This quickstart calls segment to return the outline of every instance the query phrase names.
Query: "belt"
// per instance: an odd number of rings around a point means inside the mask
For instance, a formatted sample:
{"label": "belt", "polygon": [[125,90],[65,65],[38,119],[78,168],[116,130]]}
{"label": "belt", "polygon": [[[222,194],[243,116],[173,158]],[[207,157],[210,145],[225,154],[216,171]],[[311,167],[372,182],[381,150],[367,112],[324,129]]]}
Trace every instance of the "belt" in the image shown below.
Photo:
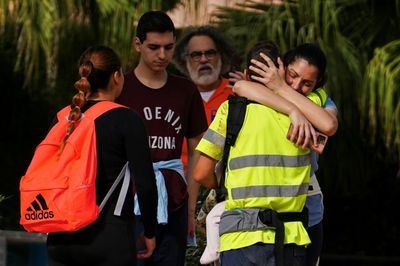
{"label": "belt", "polygon": [[240,209],[228,210],[223,213],[221,217],[219,229],[219,234],[221,235],[232,232],[243,231],[268,230],[267,229],[275,230],[275,246],[274,251],[276,259],[276,266],[284,266],[283,253],[284,241],[284,222],[290,222],[297,221],[302,222],[304,227],[307,228],[308,220],[308,211],[304,207],[302,212],[289,212],[279,213],[273,210],[267,209],[247,208],[249,209]]}

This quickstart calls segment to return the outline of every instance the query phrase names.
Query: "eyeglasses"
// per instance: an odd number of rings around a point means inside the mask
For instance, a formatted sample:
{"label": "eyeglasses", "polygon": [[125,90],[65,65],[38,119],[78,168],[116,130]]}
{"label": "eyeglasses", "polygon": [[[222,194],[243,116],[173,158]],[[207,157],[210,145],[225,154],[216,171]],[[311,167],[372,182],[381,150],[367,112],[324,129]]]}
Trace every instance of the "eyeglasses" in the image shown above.
{"label": "eyeglasses", "polygon": [[218,52],[216,50],[212,49],[205,51],[194,51],[187,55],[192,59],[192,60],[197,62],[200,61],[203,55],[209,60],[211,60],[215,58]]}

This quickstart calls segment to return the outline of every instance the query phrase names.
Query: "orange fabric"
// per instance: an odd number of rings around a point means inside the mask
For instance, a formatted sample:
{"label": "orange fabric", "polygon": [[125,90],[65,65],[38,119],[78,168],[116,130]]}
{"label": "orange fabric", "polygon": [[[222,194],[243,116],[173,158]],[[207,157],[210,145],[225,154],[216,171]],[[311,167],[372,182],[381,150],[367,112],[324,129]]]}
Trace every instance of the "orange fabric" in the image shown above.
{"label": "orange fabric", "polygon": [[[203,101],[204,106],[208,125],[210,125],[211,122],[214,118],[218,108],[226,99],[227,101],[228,96],[232,94],[232,89],[229,85],[229,80],[225,79],[222,79],[220,84],[211,96],[207,102]],[[181,158],[184,165],[185,172],[186,174],[188,158],[187,144],[187,141],[185,137],[184,142],[182,149],[182,154]]]}
{"label": "orange fabric", "polygon": [[66,142],[62,153],[58,155],[60,145],[66,133],[66,129],[69,123],[66,118],[71,110],[69,105],[57,113],[58,121],[49,132],[45,138],[37,147],[32,160],[25,174],[20,181],[20,196],[21,202],[20,207],[21,215],[20,224],[29,232],[39,232],[43,233],[56,232],[66,232],[75,231],[95,221],[99,214],[99,208],[96,204],[96,191],[95,186],[96,182],[97,166],[96,134],[94,120],[106,111],[123,106],[112,102],[104,101],[97,103],[86,111],[73,132]]}

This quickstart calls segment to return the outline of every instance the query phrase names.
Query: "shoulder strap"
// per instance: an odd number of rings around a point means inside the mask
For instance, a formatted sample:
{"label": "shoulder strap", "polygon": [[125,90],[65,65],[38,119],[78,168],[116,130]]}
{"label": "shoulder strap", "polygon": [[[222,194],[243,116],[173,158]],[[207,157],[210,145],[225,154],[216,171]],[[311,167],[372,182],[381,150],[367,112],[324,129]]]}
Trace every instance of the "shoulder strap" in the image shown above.
{"label": "shoulder strap", "polygon": [[222,174],[218,189],[216,190],[217,194],[217,201],[223,201],[227,195],[227,191],[225,185],[225,174],[229,155],[231,146],[234,146],[238,135],[242,127],[246,113],[247,104],[251,102],[247,98],[239,96],[233,95],[228,96],[228,113],[226,131],[226,136],[223,154],[222,161],[221,159],[222,167]]}
{"label": "shoulder strap", "polygon": [[226,137],[225,146],[233,146],[235,143],[238,135],[242,127],[245,117],[247,104],[249,103],[248,99],[244,97],[232,95],[228,97],[229,105],[227,121],[227,130]]}
{"label": "shoulder strap", "polygon": [[[120,107],[124,107],[127,108],[126,106],[109,101],[100,101],[92,106],[87,110],[85,111],[83,115],[92,118],[93,120],[104,113],[112,109]],[[68,105],[59,111],[57,114],[58,121],[62,121],[62,120],[67,118],[71,109],[71,105]]]}
{"label": "shoulder strap", "polygon": [[119,174],[99,206],[100,211],[102,210],[110,197],[115,190],[115,189],[122,179],[123,177],[123,182],[118,198],[116,206],[114,211],[114,215],[119,216],[121,215],[122,208],[126,197],[129,186],[130,178],[129,162],[126,162],[126,163]]}
{"label": "shoulder strap", "polygon": [[96,119],[97,117],[110,110],[116,108],[121,107],[125,107],[125,106],[118,104],[114,102],[108,101],[100,101],[92,106],[87,110],[84,113],[85,116],[88,116],[92,118],[92,119]]}

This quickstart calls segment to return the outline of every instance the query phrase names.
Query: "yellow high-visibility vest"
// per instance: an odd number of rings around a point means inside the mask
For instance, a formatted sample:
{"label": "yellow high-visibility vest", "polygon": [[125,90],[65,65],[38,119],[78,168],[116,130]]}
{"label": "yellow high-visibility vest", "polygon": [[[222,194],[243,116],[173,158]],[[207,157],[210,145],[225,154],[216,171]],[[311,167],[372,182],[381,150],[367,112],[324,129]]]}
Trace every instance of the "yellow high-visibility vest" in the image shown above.
{"label": "yellow high-visibility vest", "polygon": [[[234,146],[231,147],[228,162],[225,183],[228,193],[225,205],[226,210],[253,208],[270,209],[280,212],[302,212],[305,203],[310,175],[310,150],[300,148],[288,140],[286,136],[290,123],[288,116],[260,104],[249,103],[247,107],[245,119]],[[228,102],[224,102],[219,109],[215,118],[197,148],[200,151],[217,160],[221,159],[226,135],[226,120],[228,113]],[[255,230],[253,231],[241,231],[225,233],[220,237],[221,243],[220,252],[249,246],[258,242],[274,244],[275,230]],[[301,222],[284,222],[285,232],[284,243],[294,243],[298,245],[308,245],[310,241],[306,230]],[[312,92],[307,96],[319,105],[323,104],[326,100]],[[321,95],[326,95],[322,89]]]}

